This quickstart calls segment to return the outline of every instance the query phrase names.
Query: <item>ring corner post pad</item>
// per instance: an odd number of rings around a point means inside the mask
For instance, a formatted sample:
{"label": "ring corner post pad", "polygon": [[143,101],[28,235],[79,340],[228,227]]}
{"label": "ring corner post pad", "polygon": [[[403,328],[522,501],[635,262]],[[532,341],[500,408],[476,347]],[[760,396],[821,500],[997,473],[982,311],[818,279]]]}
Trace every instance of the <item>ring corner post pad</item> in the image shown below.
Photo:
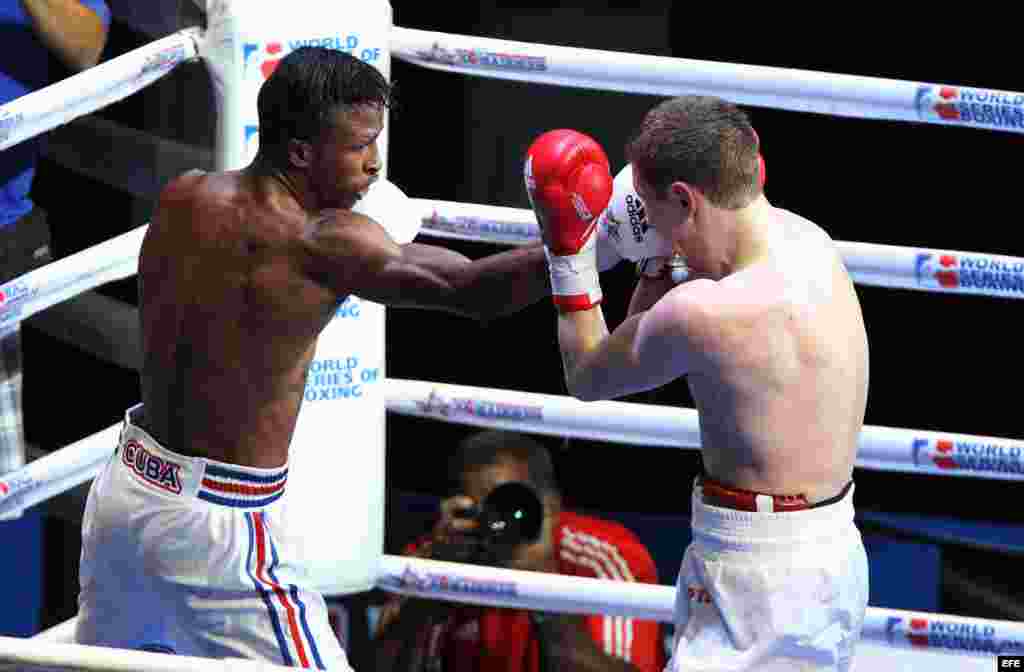
{"label": "ring corner post pad", "polygon": [[[325,594],[340,595],[369,590],[375,585],[384,548],[385,403],[383,386],[385,354],[385,312],[382,306],[351,297],[342,304],[319,336],[290,448],[288,484],[281,505],[283,541],[293,547],[309,586]],[[291,0],[287,3],[255,3],[250,0],[219,0],[208,4],[208,27],[202,53],[214,81],[218,111],[216,170],[239,170],[256,156],[259,141],[257,103],[258,91],[282,58],[301,46],[317,46],[343,51],[375,66],[390,80],[389,44],[393,13],[389,0],[341,0],[329,3],[318,0]],[[387,118],[377,144],[382,155],[387,156]]]}

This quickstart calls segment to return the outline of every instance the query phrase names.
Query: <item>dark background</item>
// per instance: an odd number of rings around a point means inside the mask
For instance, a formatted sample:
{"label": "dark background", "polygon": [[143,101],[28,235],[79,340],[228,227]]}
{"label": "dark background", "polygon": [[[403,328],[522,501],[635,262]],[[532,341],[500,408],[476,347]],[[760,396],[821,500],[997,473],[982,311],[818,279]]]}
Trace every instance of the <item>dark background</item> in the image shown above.
{"label": "dark background", "polygon": [[[1013,22],[957,16],[900,17],[856,7],[802,11],[722,5],[699,9],[684,3],[573,2],[568,4],[482,1],[443,11],[432,3],[392,0],[397,26],[564,45],[1022,91]],[[1021,238],[1021,135],[969,129],[851,119],[747,107],[762,140],[769,200],[820,223],[835,239],[1024,256]],[[604,145],[617,172],[626,134],[660,98],[503,82],[428,71],[393,60],[391,77],[399,84],[400,108],[392,120],[388,177],[413,197],[527,208],[519,171],[522,153],[536,135],[551,128],[570,127],[589,133]],[[1019,301],[860,287],[872,354],[867,424],[1021,438]],[[545,302],[487,326],[433,312],[389,311],[387,369],[392,377],[559,394],[564,392],[551,306]],[[28,325],[25,330],[25,403],[28,440],[50,451],[109,425],[139,399],[137,376],[50,338]],[[700,463],[693,451],[544,438],[555,452],[557,471],[569,504],[597,511],[671,514],[688,512],[689,487]],[[858,509],[953,516],[976,521],[1021,522],[1021,483],[889,474],[857,470]],[[36,183],[36,198],[50,213],[58,256],[83,249],[147,221],[138,200],[45,160]],[[389,416],[388,483],[393,490],[443,494],[446,450],[469,430],[463,426]],[[106,109],[98,116],[140,129],[146,128],[154,96],[165,105],[191,107],[209,102],[180,100],[176,93],[204,76],[201,65],[184,67],[152,90]],[[982,552],[970,544],[952,544],[944,555],[946,566],[989,580],[1003,595],[1019,596],[1018,558]],[[602,277],[608,323],[621,321],[632,284],[632,271],[624,265]],[[46,533],[54,557],[77,558],[76,530],[64,524]],[[627,401],[692,406],[684,381]],[[153,39],[115,22],[105,59]],[[976,601],[949,593],[943,610],[984,615]],[[133,279],[105,287],[103,293],[136,303]],[[496,250],[487,244],[442,242],[474,258]],[[67,564],[51,574],[54,595],[68,592]],[[53,619],[66,604],[51,609]]]}

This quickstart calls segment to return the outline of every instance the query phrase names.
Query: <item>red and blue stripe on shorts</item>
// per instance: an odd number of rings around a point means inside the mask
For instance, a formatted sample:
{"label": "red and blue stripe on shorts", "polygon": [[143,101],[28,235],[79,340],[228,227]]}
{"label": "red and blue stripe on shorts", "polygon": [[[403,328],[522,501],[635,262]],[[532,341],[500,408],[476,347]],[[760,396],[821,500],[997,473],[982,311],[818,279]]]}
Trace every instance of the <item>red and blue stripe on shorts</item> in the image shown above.
{"label": "red and blue stripe on shorts", "polygon": [[249,530],[249,550],[247,564],[247,572],[268,611],[271,624],[275,634],[284,665],[306,668],[326,669],[323,663],[308,623],[305,604],[300,597],[298,588],[294,585],[280,583],[275,573],[279,560],[274,542],[266,527],[264,513],[259,511],[246,511],[245,516]]}
{"label": "red and blue stripe on shorts", "polygon": [[241,508],[260,508],[269,505],[283,495],[288,472],[286,468],[264,474],[255,474],[214,464],[207,464],[203,476],[197,496],[198,498],[215,504]]}

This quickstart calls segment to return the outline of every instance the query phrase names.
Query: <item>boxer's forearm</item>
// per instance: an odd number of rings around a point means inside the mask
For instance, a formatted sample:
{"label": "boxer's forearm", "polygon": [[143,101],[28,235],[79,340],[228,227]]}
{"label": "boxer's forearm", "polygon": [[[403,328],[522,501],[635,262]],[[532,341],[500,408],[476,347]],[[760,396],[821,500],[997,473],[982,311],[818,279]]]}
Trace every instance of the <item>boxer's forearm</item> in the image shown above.
{"label": "boxer's forearm", "polygon": [[534,618],[534,624],[546,661],[542,662],[541,669],[571,672],[637,672],[637,668],[624,660],[607,654],[600,648],[587,631],[581,616],[562,614],[544,614],[540,619]]}
{"label": "boxer's forearm", "polygon": [[45,46],[72,70],[81,71],[93,66],[97,63],[106,41],[106,29],[100,17],[93,11],[76,0],[20,0],[32,22],[37,34]]}
{"label": "boxer's forearm", "polygon": [[662,384],[681,374],[672,372],[672,365],[665,360],[663,351],[653,351],[642,357],[639,342],[641,321],[649,317],[650,312],[640,313],[628,318],[609,335],[599,307],[589,310],[560,314],[558,320],[558,332],[568,392],[580,400],[588,401],[612,399],[647,390]]}
{"label": "boxer's forearm", "polygon": [[631,316],[649,309],[674,286],[670,278],[666,277],[654,278],[640,276],[630,301],[627,317]]}
{"label": "boxer's forearm", "polygon": [[569,394],[580,399],[589,400],[593,398],[592,373],[588,368],[588,355],[597,351],[608,337],[608,331],[601,307],[598,305],[591,309],[557,314],[557,331],[561,353],[566,384]]}
{"label": "boxer's forearm", "polygon": [[480,258],[472,262],[466,272],[468,276],[464,283],[465,303],[473,308],[474,312],[487,317],[496,317],[517,312],[551,295],[550,280],[543,248],[539,243]]}

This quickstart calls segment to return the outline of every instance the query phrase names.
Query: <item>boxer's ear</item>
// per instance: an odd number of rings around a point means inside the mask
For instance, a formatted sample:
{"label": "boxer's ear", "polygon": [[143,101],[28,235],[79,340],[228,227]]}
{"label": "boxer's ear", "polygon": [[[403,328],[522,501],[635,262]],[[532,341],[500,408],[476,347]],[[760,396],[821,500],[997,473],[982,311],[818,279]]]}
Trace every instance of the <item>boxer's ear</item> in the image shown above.
{"label": "boxer's ear", "polygon": [[674,198],[678,199],[682,207],[687,208],[692,201],[692,198],[690,192],[690,186],[684,182],[676,181],[669,185],[669,194]]}
{"label": "boxer's ear", "polygon": [[289,163],[293,166],[300,169],[305,169],[311,167],[313,159],[312,145],[306,141],[292,138],[288,142],[288,155]]}

